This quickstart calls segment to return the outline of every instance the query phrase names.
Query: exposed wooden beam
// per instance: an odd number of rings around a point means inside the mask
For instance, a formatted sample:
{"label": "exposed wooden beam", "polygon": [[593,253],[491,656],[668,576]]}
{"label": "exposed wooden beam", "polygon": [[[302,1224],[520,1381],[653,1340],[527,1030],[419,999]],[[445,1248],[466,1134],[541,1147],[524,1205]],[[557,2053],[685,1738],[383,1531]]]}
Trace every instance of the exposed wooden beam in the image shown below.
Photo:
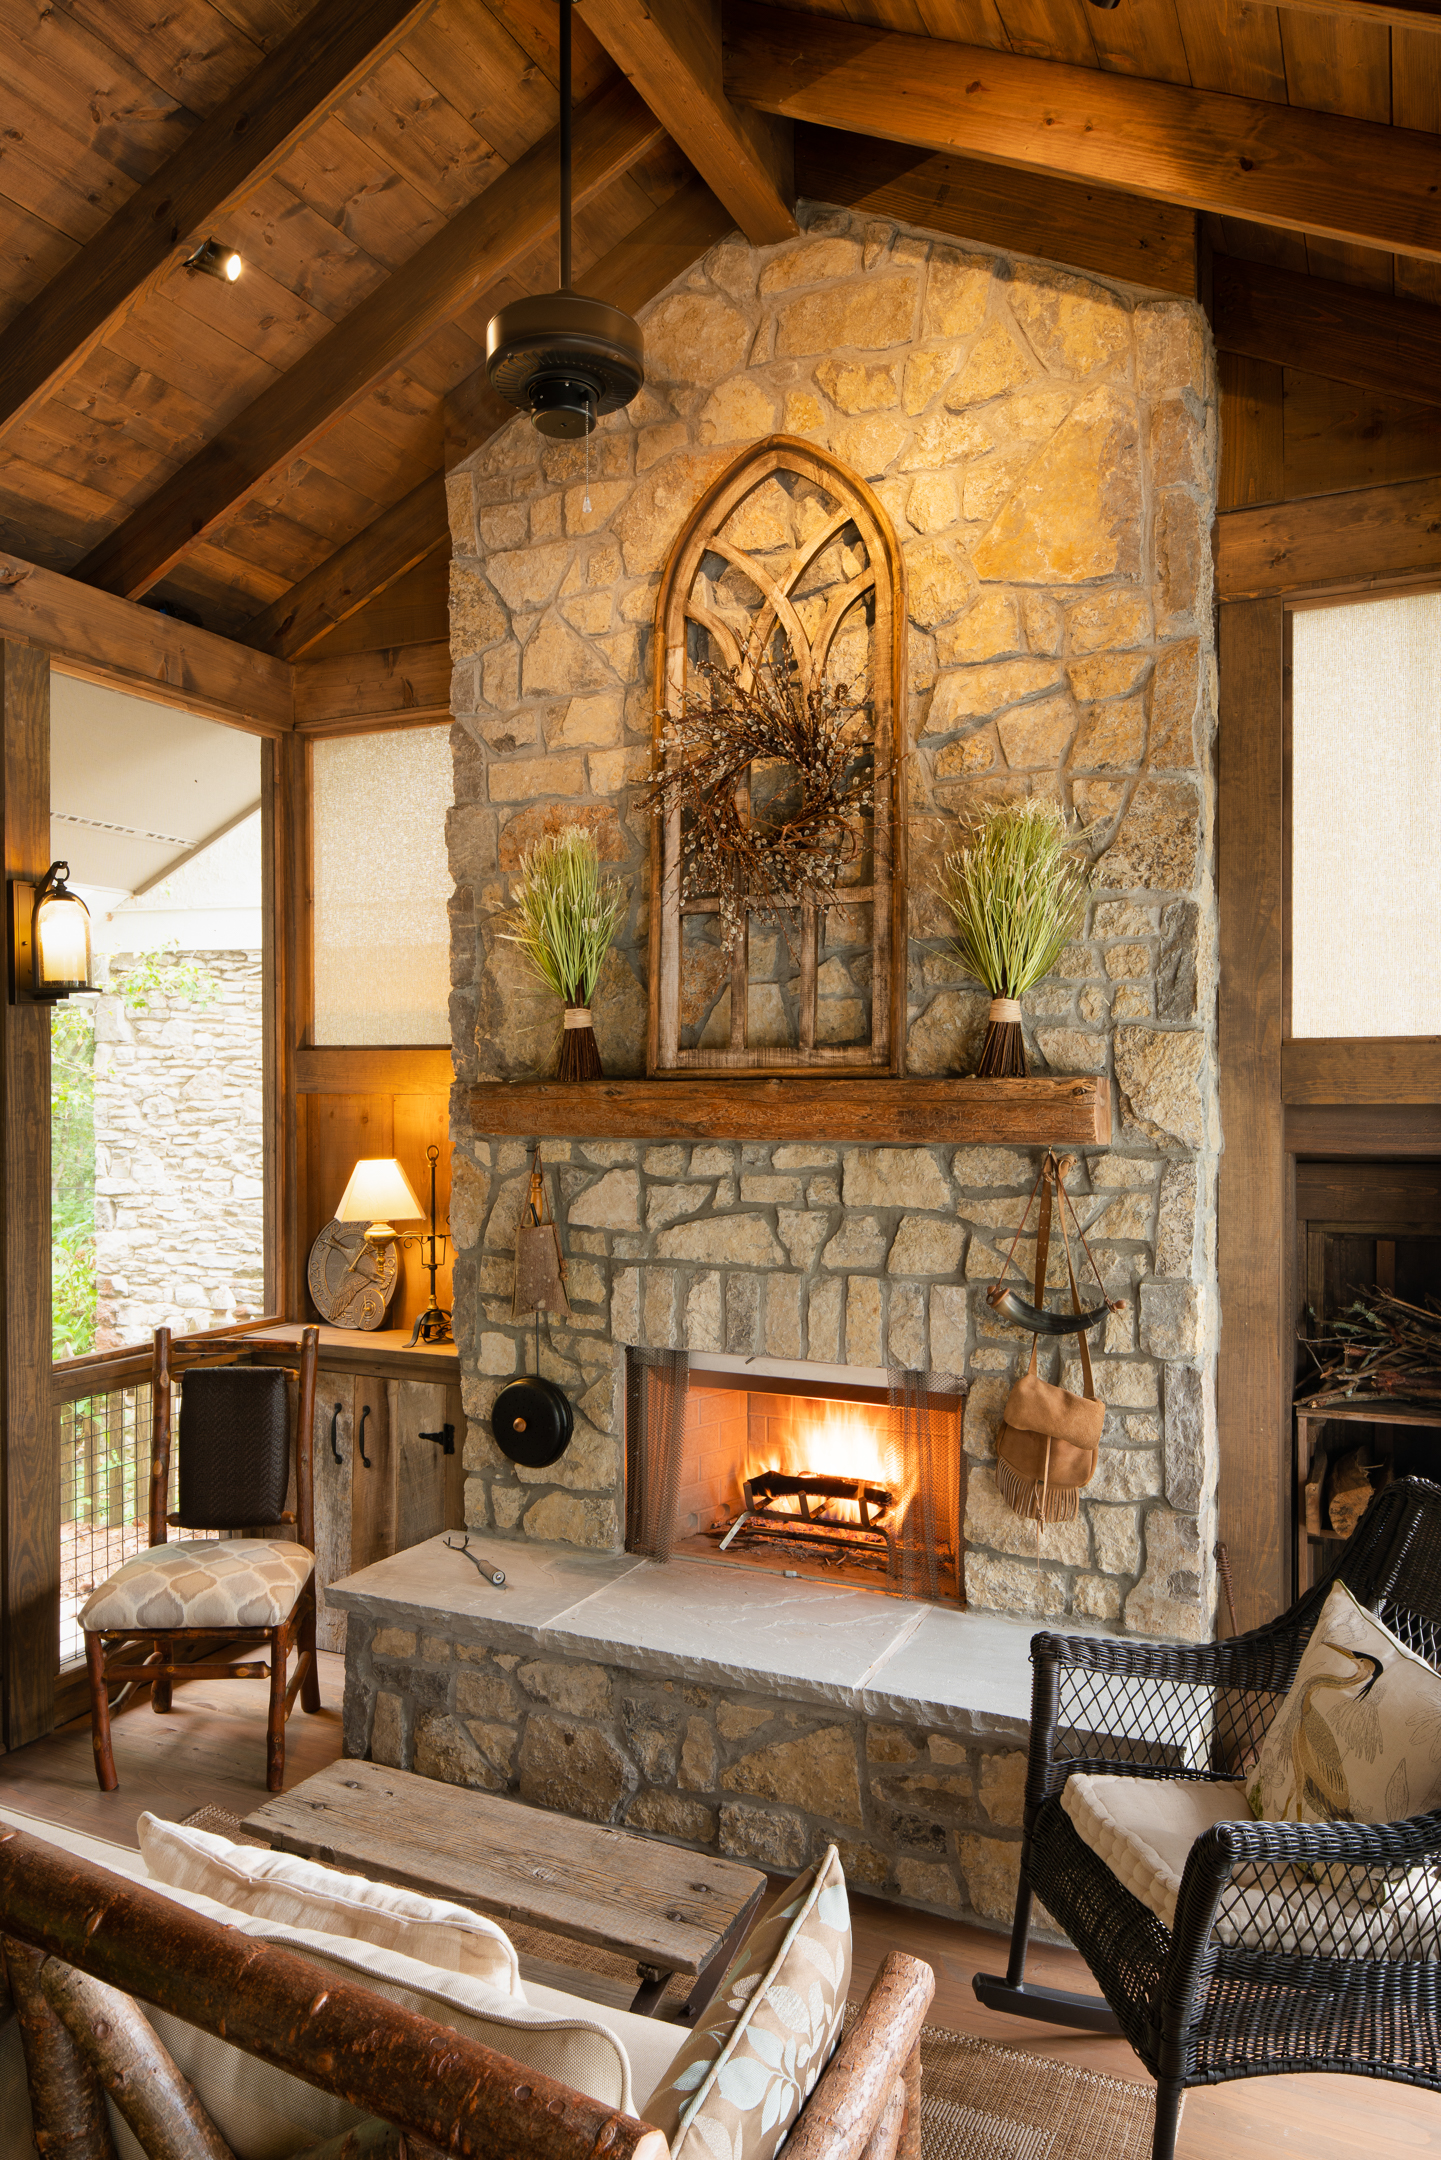
{"label": "exposed wooden beam", "polygon": [[[558,132],[552,131],[450,222],[84,558],[75,574],[93,584],[134,597],[147,591],[274,472],[362,399],[372,384],[393,372],[439,328],[474,302],[507,269],[549,238],[556,227],[559,179]],[[620,81],[577,112],[574,131],[574,197],[582,206],[663,140],[663,128],[628,84]]]}
{"label": "exposed wooden beam", "polygon": [[[731,214],[702,179],[693,178],[577,279],[578,291],[602,299],[633,314],[685,272],[710,247],[734,226]],[[447,467],[454,466],[516,415],[491,388],[482,367],[460,384],[445,400]]]}
{"label": "exposed wooden beam", "polygon": [[338,626],[448,540],[444,478],[438,473],[428,477],[246,626],[244,642],[285,659],[298,659]]}
{"label": "exposed wooden beam", "polygon": [[1220,350],[1407,399],[1441,405],[1441,307],[1234,258],[1219,255],[1213,259],[1213,330]]}
{"label": "exposed wooden beam", "polygon": [[1193,297],[1196,291],[1196,218],[1194,212],[1168,204],[966,158],[928,154],[902,144],[861,138],[828,128],[800,124],[795,135],[796,188],[803,195],[941,231]]}
{"label": "exposed wooden beam", "polygon": [[1217,592],[1225,600],[1330,588],[1361,591],[1441,570],[1441,478],[1430,478],[1230,512],[1217,518]]}
{"label": "exposed wooden beam", "polygon": [[1278,4],[1288,10],[1328,15],[1362,25],[1425,31],[1441,31],[1441,4],[1436,0],[1414,0],[1414,4],[1397,4],[1397,0],[1278,0]]}
{"label": "exposed wooden beam", "polygon": [[353,733],[375,729],[436,724],[450,720],[451,655],[448,641],[297,663],[293,669],[296,730],[301,734]]}
{"label": "exposed wooden beam", "polygon": [[321,0],[224,105],[204,121],[20,314],[0,338],[0,434],[76,370],[117,314],[175,264],[199,230],[238,206],[272,173],[301,136],[320,123],[341,98],[399,44],[434,4],[434,0]]}
{"label": "exposed wooden beam", "polygon": [[264,736],[289,733],[293,724],[291,669],[285,663],[122,598],[95,589],[12,556],[0,554],[0,637],[46,648],[61,671],[204,715]]}
{"label": "exposed wooden beam", "polygon": [[794,215],[795,191],[790,123],[732,105],[722,87],[721,0],[583,0],[587,23],[755,246],[792,238],[798,230]]}
{"label": "exposed wooden beam", "polygon": [[1417,131],[1048,61],[733,0],[726,10],[725,88],[731,100],[784,116],[1072,180],[1252,221],[1441,261],[1441,199],[1437,137]]}

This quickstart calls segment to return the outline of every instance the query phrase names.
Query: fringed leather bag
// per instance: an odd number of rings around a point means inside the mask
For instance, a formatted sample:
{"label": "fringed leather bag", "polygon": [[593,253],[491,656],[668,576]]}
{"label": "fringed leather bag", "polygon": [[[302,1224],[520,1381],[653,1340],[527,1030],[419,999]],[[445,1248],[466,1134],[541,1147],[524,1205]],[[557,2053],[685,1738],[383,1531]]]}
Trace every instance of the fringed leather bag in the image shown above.
{"label": "fringed leather bag", "polygon": [[[1049,1151],[1036,1184],[1041,1196],[1036,1252],[1034,1304],[1037,1315],[1043,1314],[1051,1228],[1053,1189],[1056,1195],[1072,1301],[1072,1326],[1078,1337],[1084,1391],[1082,1396],[1041,1379],[1037,1373],[1039,1333],[1034,1334],[1029,1368],[1010,1390],[997,1443],[996,1480],[1002,1496],[1021,1518],[1040,1523],[1074,1519],[1078,1511],[1078,1493],[1095,1475],[1106,1405],[1096,1399],[1086,1331],[1111,1309],[1106,1301],[1090,1314],[1082,1312],[1064,1215],[1069,1203],[1062,1182],[1062,1166]],[[1007,1293],[999,1283],[987,1295],[998,1310]],[[1099,1282],[1099,1272],[1077,1224],[1077,1232]],[[1011,1254],[1031,1211],[1029,1202]]]}

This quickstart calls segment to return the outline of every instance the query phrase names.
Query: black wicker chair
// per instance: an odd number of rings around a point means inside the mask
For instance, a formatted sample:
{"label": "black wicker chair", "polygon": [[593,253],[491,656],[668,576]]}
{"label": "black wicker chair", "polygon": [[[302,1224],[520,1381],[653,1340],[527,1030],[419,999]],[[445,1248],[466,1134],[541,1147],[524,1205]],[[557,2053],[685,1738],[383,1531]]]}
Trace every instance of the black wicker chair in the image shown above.
{"label": "black wicker chair", "polygon": [[[977,1973],[973,1989],[986,2006],[1061,2024],[1124,2034],[1158,2082],[1153,2160],[1172,2160],[1184,2090],[1241,2077],[1325,2070],[1381,2077],[1441,2090],[1441,1963],[1423,1950],[1441,1945],[1441,1811],[1386,1825],[1220,1822],[1195,1841],[1184,1871],[1171,1933],[1079,1837],[1059,1798],[1070,1773],[1239,1779],[1289,1688],[1329,1588],[1338,1579],[1416,1652],[1441,1666],[1441,1486],[1406,1478],[1381,1490],[1325,1580],[1273,1623],[1236,1638],[1186,1647],[1040,1633],[1032,1639],[1033,1706],[1020,1881],[1007,1978]],[[1023,1977],[1033,1901],[1037,1896],[1084,1956],[1106,2000],[1028,1985]],[[1379,1870],[1402,1892],[1410,1919],[1401,1955],[1363,1958],[1354,1954],[1357,1899],[1374,1905]],[[1296,1862],[1325,1864],[1325,1885],[1297,1875]],[[1227,1924],[1239,1896],[1247,1898],[1247,1925]]]}

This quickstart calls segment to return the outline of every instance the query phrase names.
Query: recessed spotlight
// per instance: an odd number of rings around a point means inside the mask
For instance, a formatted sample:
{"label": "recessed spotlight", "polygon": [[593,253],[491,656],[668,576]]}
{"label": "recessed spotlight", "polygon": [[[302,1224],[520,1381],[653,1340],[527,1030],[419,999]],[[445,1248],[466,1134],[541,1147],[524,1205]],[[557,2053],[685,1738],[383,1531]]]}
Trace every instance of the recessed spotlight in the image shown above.
{"label": "recessed spotlight", "polygon": [[201,272],[232,284],[238,280],[243,270],[243,260],[238,252],[223,245],[211,236],[200,244],[189,257],[185,258],[182,267],[189,272]]}

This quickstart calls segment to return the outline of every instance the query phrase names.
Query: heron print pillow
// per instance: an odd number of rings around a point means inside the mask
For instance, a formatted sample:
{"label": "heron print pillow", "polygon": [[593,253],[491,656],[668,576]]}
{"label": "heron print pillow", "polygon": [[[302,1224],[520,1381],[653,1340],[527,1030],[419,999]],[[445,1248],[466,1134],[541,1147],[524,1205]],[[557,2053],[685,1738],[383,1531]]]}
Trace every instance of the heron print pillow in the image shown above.
{"label": "heron print pillow", "polygon": [[1406,1819],[1441,1805],[1441,1676],[1369,1613],[1338,1582],[1327,1597],[1289,1693],[1265,1737],[1246,1795],[1253,1817],[1262,1821],[1382,1823]]}

